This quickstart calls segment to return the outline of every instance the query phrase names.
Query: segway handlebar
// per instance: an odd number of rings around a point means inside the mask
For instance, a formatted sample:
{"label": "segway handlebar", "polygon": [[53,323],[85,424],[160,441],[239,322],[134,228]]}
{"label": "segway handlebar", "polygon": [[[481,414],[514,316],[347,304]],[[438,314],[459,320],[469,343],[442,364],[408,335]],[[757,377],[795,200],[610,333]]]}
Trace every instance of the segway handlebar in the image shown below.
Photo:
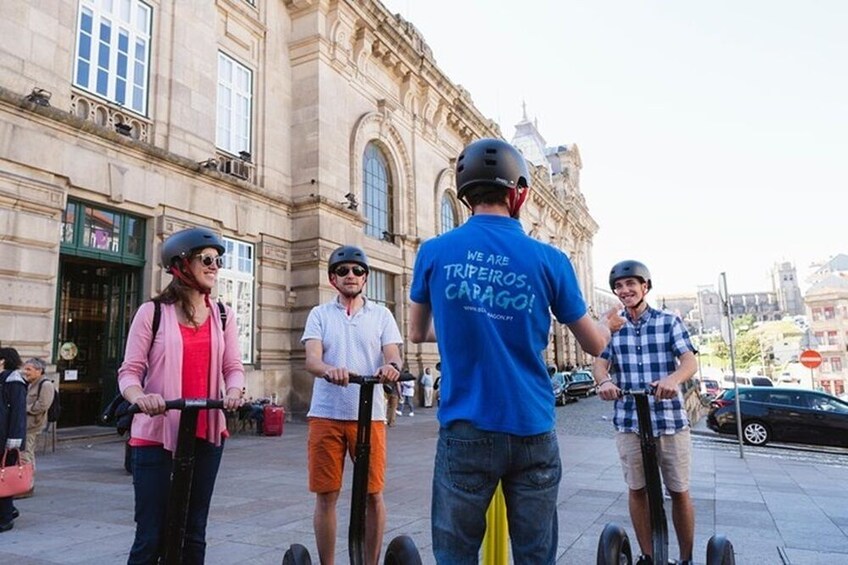
{"label": "segway handlebar", "polygon": [[[224,401],[220,399],[192,398],[182,398],[180,399],[168,400],[165,402],[166,410],[189,410],[212,409],[224,409]],[[141,412],[137,404],[132,404],[126,409],[126,414],[137,414]]]}
{"label": "segway handlebar", "polygon": [[655,396],[655,387],[651,387],[647,389],[623,389],[619,392],[621,396]]}
{"label": "segway handlebar", "polygon": [[[349,383],[354,384],[381,383],[381,376],[377,375],[361,375],[350,373],[349,376]],[[401,373],[398,382],[407,381],[412,381],[417,380],[415,376],[409,373],[405,374]]]}

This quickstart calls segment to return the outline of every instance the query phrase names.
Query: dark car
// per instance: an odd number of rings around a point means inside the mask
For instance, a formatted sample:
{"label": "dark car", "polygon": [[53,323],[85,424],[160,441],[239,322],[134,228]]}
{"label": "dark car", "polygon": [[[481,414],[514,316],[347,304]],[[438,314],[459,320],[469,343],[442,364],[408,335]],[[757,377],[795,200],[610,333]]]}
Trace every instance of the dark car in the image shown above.
{"label": "dark car", "polygon": [[596,392],[594,379],[590,373],[586,371],[577,371],[570,374],[566,377],[566,393],[568,397],[575,399],[582,397],[587,397]]}
{"label": "dark car", "polygon": [[556,406],[563,405],[575,399],[568,396],[566,392],[567,377],[568,373],[560,372],[553,372],[550,376]]}
{"label": "dark car", "polygon": [[[771,441],[779,441],[821,445],[848,447],[848,403],[828,394],[811,390],[769,387],[739,387],[740,408],[743,440],[751,445],[764,445]],[[707,420],[708,427],[718,433],[736,435],[735,393],[733,389],[724,391],[712,404]]]}
{"label": "dark car", "polygon": [[752,386],[770,386],[768,387],[775,386],[773,382],[770,378],[762,376],[755,376],[751,378],[751,382]]}

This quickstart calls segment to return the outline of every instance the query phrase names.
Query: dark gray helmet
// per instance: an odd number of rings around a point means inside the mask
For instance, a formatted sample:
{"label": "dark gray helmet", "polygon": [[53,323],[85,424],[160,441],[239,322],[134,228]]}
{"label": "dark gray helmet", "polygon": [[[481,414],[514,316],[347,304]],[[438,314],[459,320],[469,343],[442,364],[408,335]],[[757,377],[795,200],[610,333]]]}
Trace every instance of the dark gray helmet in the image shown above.
{"label": "dark gray helmet", "polygon": [[648,290],[652,289],[652,284],[650,272],[646,265],[638,261],[632,260],[624,260],[614,265],[611,270],[609,276],[609,280],[610,288],[614,290],[614,282],[622,278],[632,277],[640,279],[643,282],[647,283]]}
{"label": "dark gray helmet", "polygon": [[503,140],[491,138],[484,138],[470,144],[460,153],[456,163],[456,181],[458,198],[462,199],[466,191],[475,186],[483,184],[503,187],[505,189],[513,189],[521,187],[529,187],[530,176],[526,160],[516,148]]}
{"label": "dark gray helmet", "polygon": [[194,227],[175,232],[166,239],[162,246],[161,253],[161,262],[163,267],[168,268],[178,259],[186,259],[190,257],[193,251],[210,247],[215,248],[221,256],[225,253],[225,249],[222,238],[213,230],[203,227]]}
{"label": "dark gray helmet", "polygon": [[328,273],[331,273],[336,266],[342,263],[352,262],[360,265],[368,271],[370,270],[367,257],[364,251],[358,247],[354,246],[341,246],[332,252],[329,259],[328,268]]}

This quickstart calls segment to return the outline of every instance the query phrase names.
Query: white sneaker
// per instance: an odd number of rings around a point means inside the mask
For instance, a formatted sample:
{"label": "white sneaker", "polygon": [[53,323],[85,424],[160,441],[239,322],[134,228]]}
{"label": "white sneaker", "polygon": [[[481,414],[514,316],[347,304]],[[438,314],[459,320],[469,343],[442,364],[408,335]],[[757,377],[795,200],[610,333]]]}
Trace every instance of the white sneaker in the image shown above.
{"label": "white sneaker", "polygon": [[414,415],[414,412],[410,412],[409,415],[411,417],[415,416]]}
{"label": "white sneaker", "polygon": [[395,413],[400,416],[402,416],[402,412],[400,410],[396,410]]}

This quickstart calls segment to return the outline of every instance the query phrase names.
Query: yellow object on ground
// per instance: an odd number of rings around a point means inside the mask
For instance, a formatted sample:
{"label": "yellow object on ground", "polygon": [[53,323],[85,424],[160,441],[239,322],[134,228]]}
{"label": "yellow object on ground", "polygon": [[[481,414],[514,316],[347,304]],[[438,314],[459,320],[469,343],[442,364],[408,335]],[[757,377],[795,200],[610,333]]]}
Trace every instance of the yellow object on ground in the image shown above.
{"label": "yellow object on ground", "polygon": [[499,482],[486,514],[487,522],[487,529],[484,537],[482,565],[508,565],[509,547],[508,527],[505,500],[500,482]]}

